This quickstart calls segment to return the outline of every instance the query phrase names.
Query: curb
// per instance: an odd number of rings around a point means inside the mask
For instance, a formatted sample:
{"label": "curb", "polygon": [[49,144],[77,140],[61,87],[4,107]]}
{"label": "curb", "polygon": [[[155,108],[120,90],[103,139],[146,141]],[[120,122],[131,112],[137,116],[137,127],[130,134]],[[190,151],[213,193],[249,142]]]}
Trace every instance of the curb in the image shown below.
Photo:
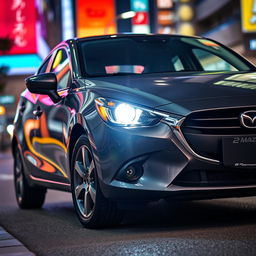
{"label": "curb", "polygon": [[2,255],[9,256],[33,256],[36,254],[34,254],[27,249],[24,245],[10,234],[4,229],[0,225],[0,256],[4,256]]}

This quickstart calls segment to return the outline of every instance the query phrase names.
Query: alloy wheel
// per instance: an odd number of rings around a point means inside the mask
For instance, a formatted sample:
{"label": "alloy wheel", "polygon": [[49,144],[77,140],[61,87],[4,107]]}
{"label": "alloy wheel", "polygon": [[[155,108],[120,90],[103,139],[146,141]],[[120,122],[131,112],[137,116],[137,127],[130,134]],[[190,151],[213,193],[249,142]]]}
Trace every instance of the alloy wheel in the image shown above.
{"label": "alloy wheel", "polygon": [[91,154],[89,150],[86,146],[81,146],[76,156],[74,168],[74,189],[75,199],[80,212],[84,218],[89,218],[93,212],[95,206],[96,196],[96,188],[95,171],[95,167],[93,159]]}
{"label": "alloy wheel", "polygon": [[19,204],[22,200],[22,197],[24,190],[23,174],[22,170],[22,166],[20,154],[17,149],[15,163],[15,184],[17,197]]}

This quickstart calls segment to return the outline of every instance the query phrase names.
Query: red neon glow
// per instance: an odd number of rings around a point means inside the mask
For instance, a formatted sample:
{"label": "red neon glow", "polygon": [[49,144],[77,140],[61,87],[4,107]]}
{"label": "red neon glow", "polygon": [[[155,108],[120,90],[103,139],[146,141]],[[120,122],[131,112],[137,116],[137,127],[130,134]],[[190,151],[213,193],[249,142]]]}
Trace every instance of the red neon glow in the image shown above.
{"label": "red neon glow", "polygon": [[136,12],[136,15],[133,17],[132,22],[133,25],[145,25],[149,23],[148,20],[148,13],[146,12]]}
{"label": "red neon glow", "polygon": [[12,39],[14,43],[14,45],[8,54],[31,54],[36,53],[36,21],[37,17],[36,12],[36,7],[35,0],[6,0],[4,1],[0,1],[0,37],[8,37]]}

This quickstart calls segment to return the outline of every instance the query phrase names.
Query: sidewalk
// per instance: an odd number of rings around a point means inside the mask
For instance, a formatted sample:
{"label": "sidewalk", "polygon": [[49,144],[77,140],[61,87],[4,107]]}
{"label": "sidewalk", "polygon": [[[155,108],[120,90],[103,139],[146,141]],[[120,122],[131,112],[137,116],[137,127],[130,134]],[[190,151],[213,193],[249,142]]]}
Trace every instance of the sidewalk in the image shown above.
{"label": "sidewalk", "polygon": [[20,242],[16,239],[0,226],[0,256],[34,256],[34,254],[27,249],[27,248],[23,246],[21,242]]}
{"label": "sidewalk", "polygon": [[[10,234],[0,225],[0,256],[34,256],[34,254],[27,249],[24,245]],[[9,173],[10,166],[9,168],[10,162],[10,158],[12,158],[11,154],[11,150],[10,149],[5,151],[0,151],[0,163],[1,161],[0,168],[0,181],[12,181],[13,179],[13,175]]]}

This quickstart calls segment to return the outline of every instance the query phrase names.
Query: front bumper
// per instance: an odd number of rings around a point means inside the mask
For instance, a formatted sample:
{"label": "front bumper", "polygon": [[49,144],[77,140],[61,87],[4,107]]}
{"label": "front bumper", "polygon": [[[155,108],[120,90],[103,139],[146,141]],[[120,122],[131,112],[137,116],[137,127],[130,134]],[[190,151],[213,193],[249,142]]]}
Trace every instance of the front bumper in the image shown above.
{"label": "front bumper", "polygon": [[101,189],[105,197],[110,199],[114,201],[137,202],[144,202],[153,201],[161,199],[172,200],[200,200],[213,199],[226,198],[245,197],[256,196],[256,186],[249,186],[227,187],[211,187],[202,189],[202,188],[191,188],[178,187],[174,186],[168,191],[158,191],[150,190],[136,189],[124,188],[106,184],[102,182],[100,182]]}
{"label": "front bumper", "polygon": [[[123,128],[110,126],[104,122],[92,131],[93,145],[93,150],[101,188],[104,195],[108,198],[116,200],[148,200],[164,198],[202,199],[228,197],[234,197],[256,195],[256,177],[252,169],[248,170],[238,169],[232,170],[226,167],[219,161],[201,156],[194,152],[186,142],[180,131],[173,128],[167,123],[163,122],[151,127],[135,128]],[[143,171],[139,179],[135,181],[128,181],[125,177],[124,172],[128,166],[137,166],[140,165]]]}

